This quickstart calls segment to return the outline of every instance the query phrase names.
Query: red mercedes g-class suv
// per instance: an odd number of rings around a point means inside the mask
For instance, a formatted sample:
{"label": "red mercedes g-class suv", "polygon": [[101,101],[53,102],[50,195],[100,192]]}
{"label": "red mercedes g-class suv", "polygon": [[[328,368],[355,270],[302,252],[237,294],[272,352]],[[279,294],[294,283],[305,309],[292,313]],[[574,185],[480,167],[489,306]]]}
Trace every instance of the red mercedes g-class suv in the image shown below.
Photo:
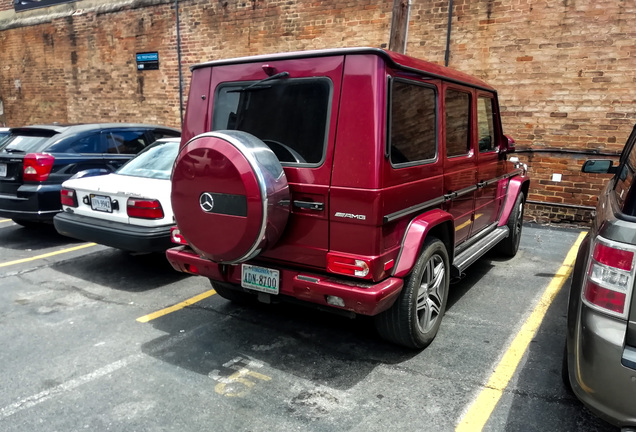
{"label": "red mercedes g-class suv", "polygon": [[296,299],[352,314],[374,315],[379,335],[397,344],[420,349],[432,343],[446,308],[450,280],[496,245],[504,255],[514,256],[519,246],[525,197],[530,183],[524,165],[506,160],[514,142],[503,135],[496,91],[486,83],[465,74],[407,56],[372,48],[347,48],[219,60],[194,66],[180,149],[172,174],[172,205],[178,226],[172,238],[184,245],[166,251],[169,262],[179,271],[208,277],[219,295],[231,301]]}

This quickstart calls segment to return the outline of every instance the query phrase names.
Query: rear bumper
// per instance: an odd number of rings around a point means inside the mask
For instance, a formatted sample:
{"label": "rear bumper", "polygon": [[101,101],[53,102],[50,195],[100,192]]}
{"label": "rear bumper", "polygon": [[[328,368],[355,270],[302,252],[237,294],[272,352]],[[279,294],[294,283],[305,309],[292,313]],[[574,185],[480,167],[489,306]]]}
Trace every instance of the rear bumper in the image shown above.
{"label": "rear bumper", "polygon": [[136,226],[118,222],[107,221],[66,212],[56,214],[53,221],[56,229],[60,234],[82,240],[89,241],[124,250],[135,252],[162,252],[174,245],[170,242],[170,230],[172,226],[148,227]]}
{"label": "rear bumper", "polygon": [[626,327],[626,322],[606,316],[581,303],[573,341],[569,341],[570,353],[568,357],[570,380],[574,393],[588,408],[600,417],[619,427],[636,426],[636,369],[622,365]]}
{"label": "rear bumper", "polygon": [[61,189],[61,184],[25,184],[20,186],[15,194],[0,194],[0,217],[33,221],[52,221],[55,214],[61,211],[60,193]]}
{"label": "rear bumper", "polygon": [[[331,275],[280,267],[273,265],[260,263],[266,267],[280,270],[280,294],[323,306],[350,311],[364,315],[375,315],[390,308],[395,301],[403,286],[403,280],[399,278],[389,278],[377,283],[364,283],[351,280],[337,278]],[[218,264],[200,257],[190,249],[186,247],[177,247],[167,250],[166,255],[168,260],[177,271],[204,276],[216,281],[239,285],[241,281],[241,265],[225,265],[223,272]],[[326,296],[336,296],[344,300],[345,307],[339,307],[328,304],[326,300]]]}

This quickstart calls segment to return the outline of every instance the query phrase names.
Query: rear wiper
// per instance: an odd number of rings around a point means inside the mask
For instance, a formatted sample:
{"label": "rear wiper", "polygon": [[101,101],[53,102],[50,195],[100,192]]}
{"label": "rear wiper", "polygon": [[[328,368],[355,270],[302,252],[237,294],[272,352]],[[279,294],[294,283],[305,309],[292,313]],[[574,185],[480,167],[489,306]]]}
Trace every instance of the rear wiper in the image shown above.
{"label": "rear wiper", "polygon": [[289,73],[285,71],[281,72],[265,78],[254,83],[244,88],[240,89],[233,90],[229,90],[228,93],[249,91],[255,89],[261,89],[260,85],[265,82],[277,79],[289,77]]}
{"label": "rear wiper", "polygon": [[20,149],[10,148],[6,148],[5,147],[4,152],[9,153],[25,153],[25,151]]}

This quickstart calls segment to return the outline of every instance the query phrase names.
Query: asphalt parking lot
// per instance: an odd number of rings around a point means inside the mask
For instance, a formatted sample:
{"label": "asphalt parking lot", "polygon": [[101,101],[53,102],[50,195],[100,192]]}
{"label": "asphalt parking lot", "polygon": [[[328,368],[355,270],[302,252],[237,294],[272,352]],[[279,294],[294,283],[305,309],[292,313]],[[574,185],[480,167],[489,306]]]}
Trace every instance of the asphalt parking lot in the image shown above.
{"label": "asphalt parking lot", "polygon": [[568,285],[567,254],[580,236],[581,230],[525,225],[518,256],[507,261],[490,254],[469,268],[465,277],[451,286],[448,309],[437,339],[423,352],[408,351],[379,340],[369,319],[350,319],[288,304],[236,306],[215,295],[206,279],[175,273],[161,255],[133,256],[111,248],[79,242],[59,236],[53,228],[27,229],[0,219],[0,431],[388,431],[411,430],[450,431],[616,431],[591,414],[563,388],[560,374]]}

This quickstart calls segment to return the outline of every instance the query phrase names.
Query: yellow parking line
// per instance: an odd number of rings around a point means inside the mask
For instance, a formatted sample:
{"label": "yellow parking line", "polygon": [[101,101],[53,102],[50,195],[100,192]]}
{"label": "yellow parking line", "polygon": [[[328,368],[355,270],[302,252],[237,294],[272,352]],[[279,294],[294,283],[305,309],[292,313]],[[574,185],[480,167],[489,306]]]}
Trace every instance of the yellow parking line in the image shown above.
{"label": "yellow parking line", "polygon": [[52,252],[31,257],[16,260],[3,263],[0,263],[0,267],[5,267],[17,264],[33,261],[40,259],[49,257],[74,251],[97,245],[94,243],[88,243],[81,245],[77,246]]}
{"label": "yellow parking line", "polygon": [[181,309],[198,302],[215,294],[216,294],[216,290],[212,289],[182,302],[147,315],[141,317],[136,320],[139,322],[145,323],[147,322],[168,314]]}
{"label": "yellow parking line", "polygon": [[486,385],[470,407],[455,429],[458,432],[471,431],[469,432],[481,431],[491,415],[519,364],[529,344],[534,337],[551,303],[571,273],[580,244],[587,232],[581,232],[556,274],[544,292],[538,304],[523,325],[506,351]]}

